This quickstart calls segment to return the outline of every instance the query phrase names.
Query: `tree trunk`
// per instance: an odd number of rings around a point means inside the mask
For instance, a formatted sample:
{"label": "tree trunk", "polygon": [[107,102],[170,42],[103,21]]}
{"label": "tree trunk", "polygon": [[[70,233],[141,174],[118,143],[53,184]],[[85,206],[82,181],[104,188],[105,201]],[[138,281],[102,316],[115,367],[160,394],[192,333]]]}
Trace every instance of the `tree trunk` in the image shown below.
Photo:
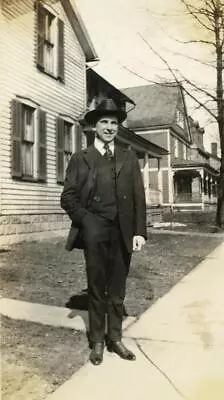
{"label": "tree trunk", "polygon": [[218,184],[218,196],[217,201],[216,220],[216,224],[218,228],[223,228],[224,224],[224,102],[223,79],[223,14],[221,5],[220,0],[216,0],[214,14],[214,28],[216,48],[216,65],[217,83],[216,87],[217,101],[217,118],[219,134],[220,139],[221,155],[221,162],[219,179]]}
{"label": "tree trunk", "polygon": [[224,157],[222,156],[221,162],[220,173],[218,183],[218,196],[217,201],[216,220],[216,224],[218,228],[223,228],[224,226]]}

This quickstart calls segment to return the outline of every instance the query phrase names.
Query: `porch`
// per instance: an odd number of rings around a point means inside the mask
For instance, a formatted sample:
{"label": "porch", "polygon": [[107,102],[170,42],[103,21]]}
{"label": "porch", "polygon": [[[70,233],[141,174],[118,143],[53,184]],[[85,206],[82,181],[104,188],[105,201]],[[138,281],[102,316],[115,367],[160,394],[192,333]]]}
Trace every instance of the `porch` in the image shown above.
{"label": "porch", "polygon": [[184,168],[173,168],[173,204],[175,208],[192,208],[204,210],[207,206],[211,205],[216,204],[217,200],[217,193],[218,175],[217,171],[213,170],[207,166],[202,166],[199,168],[192,167]]}

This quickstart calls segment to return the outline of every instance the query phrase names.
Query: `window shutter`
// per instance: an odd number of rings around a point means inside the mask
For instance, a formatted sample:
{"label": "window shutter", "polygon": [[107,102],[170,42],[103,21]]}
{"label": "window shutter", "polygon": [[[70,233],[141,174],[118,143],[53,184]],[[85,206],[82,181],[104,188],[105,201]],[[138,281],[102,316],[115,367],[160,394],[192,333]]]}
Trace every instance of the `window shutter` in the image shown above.
{"label": "window shutter", "polygon": [[44,8],[38,0],[37,5],[37,51],[36,50],[37,58],[37,64],[40,68],[44,69],[44,49],[45,29],[44,23],[45,19],[45,10]]}
{"label": "window shutter", "polygon": [[38,109],[38,119],[39,123],[38,142],[38,179],[44,181],[46,181],[47,172],[46,157],[46,112],[40,109]]}
{"label": "window shutter", "polygon": [[82,150],[82,138],[83,134],[81,125],[78,123],[76,124],[75,133],[75,151],[77,152],[81,150]]}
{"label": "window shutter", "polygon": [[57,162],[57,183],[63,183],[64,181],[64,121],[62,118],[58,117],[57,117],[56,124],[56,142]]}
{"label": "window shutter", "polygon": [[58,19],[58,78],[63,81],[64,81],[64,23],[62,20]]}
{"label": "window shutter", "polygon": [[22,175],[22,165],[21,150],[22,128],[22,104],[16,100],[12,100],[12,105],[11,103],[12,109],[12,142],[12,158],[11,163],[12,173],[12,177],[21,177]]}

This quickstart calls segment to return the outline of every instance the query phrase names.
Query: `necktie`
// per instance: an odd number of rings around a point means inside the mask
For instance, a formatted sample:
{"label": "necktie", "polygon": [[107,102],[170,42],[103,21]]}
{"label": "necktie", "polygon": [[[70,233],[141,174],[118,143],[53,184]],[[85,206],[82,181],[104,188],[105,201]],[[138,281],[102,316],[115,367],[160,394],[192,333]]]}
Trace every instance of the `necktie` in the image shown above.
{"label": "necktie", "polygon": [[104,156],[106,158],[109,160],[113,157],[113,154],[110,148],[108,143],[105,143],[104,146],[105,151]]}

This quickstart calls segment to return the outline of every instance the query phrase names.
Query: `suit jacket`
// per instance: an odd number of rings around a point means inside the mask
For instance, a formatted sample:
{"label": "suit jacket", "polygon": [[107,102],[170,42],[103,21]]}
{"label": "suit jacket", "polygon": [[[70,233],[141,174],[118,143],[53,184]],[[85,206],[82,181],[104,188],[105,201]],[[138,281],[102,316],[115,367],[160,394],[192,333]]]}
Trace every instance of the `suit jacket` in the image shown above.
{"label": "suit jacket", "polygon": [[[123,238],[128,251],[132,253],[133,239],[133,235],[140,235],[146,238],[146,211],[145,194],[138,159],[133,151],[116,145],[115,148],[116,172],[116,181],[117,199],[118,217]],[[82,219],[86,213],[94,195],[94,189],[97,176],[96,160],[97,156],[97,151],[93,145],[88,148],[80,152],[73,154],[68,165],[63,191],[61,195],[61,206],[68,214],[72,222],[66,245],[66,249],[70,251],[74,248],[84,248],[81,235]]]}

